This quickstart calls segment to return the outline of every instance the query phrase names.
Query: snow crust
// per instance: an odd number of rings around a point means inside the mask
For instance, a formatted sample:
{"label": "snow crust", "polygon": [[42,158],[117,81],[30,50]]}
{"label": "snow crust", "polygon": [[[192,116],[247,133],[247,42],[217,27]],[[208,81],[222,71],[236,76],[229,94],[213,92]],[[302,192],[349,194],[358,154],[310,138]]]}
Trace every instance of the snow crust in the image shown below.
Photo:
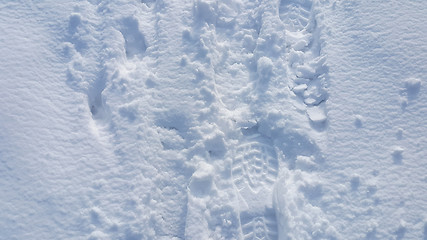
{"label": "snow crust", "polygon": [[370,239],[427,239],[427,90],[425,80],[427,73],[427,1],[384,1],[292,0],[263,1],[235,0],[226,1],[202,0],[187,1],[137,0],[97,1],[0,1],[0,239]]}

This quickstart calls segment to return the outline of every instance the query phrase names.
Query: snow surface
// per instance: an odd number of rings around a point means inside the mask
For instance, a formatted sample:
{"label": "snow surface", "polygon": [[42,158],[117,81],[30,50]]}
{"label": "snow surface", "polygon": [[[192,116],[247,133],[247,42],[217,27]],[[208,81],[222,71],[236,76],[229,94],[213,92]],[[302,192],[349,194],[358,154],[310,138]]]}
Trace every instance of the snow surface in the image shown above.
{"label": "snow surface", "polygon": [[427,239],[427,69],[427,0],[397,1],[285,0],[173,1],[155,0],[80,1],[0,1],[0,239],[377,239]]}

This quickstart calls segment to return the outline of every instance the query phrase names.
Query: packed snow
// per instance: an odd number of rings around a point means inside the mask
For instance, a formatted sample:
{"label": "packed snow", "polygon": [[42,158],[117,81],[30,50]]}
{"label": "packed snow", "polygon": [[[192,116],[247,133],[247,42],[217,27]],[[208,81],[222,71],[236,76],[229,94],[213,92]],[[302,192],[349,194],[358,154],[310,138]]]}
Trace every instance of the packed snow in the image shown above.
{"label": "packed snow", "polygon": [[285,0],[194,0],[190,1],[162,0],[0,1],[0,239],[121,239],[126,240],[159,239],[427,239],[427,1]]}

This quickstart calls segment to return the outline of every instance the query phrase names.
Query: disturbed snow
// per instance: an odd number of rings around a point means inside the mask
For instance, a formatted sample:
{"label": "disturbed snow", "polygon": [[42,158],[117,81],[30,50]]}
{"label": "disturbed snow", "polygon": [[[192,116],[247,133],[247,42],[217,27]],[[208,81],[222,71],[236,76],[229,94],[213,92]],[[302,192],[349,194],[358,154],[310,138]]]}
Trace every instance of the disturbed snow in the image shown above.
{"label": "disturbed snow", "polygon": [[209,0],[185,1],[94,1],[86,0],[62,2],[0,2],[0,78],[2,85],[0,94],[0,239],[358,239],[427,239],[426,112],[427,92],[424,81],[427,64],[427,1],[391,1],[380,3],[364,1],[311,0],[250,1],[246,0],[217,1]]}

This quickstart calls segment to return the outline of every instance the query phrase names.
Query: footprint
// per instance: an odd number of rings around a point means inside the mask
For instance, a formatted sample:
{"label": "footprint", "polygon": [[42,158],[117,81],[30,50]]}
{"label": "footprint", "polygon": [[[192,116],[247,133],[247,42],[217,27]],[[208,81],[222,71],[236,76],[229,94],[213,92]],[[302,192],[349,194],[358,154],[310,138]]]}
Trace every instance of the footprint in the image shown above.
{"label": "footprint", "polygon": [[252,216],[246,212],[241,212],[240,217],[242,227],[243,239],[278,239],[278,233],[277,226],[276,217],[274,209],[266,209],[266,210],[263,216]]}
{"label": "footprint", "polygon": [[313,3],[309,0],[281,0],[279,8],[279,16],[282,21],[285,25],[286,29],[291,32],[300,32],[304,30],[308,27],[310,20],[310,11]]}
{"label": "footprint", "polygon": [[275,150],[268,139],[257,134],[248,137],[246,142],[243,143],[236,148],[232,166],[232,179],[239,195],[240,220],[242,232],[244,239],[277,239],[277,226],[275,213],[272,207],[272,196],[273,186],[277,178],[279,165],[277,155]]}
{"label": "footprint", "polygon": [[120,30],[125,40],[125,46],[126,54],[127,58],[132,58],[135,56],[139,56],[141,57],[145,52],[147,48],[145,39],[144,35],[140,32],[139,27],[139,25],[138,20],[132,17],[129,17],[127,18],[122,19],[122,27]]}
{"label": "footprint", "polygon": [[279,15],[285,27],[287,36],[287,46],[289,46],[287,50],[288,68],[287,70],[290,81],[290,87],[299,100],[306,105],[306,113],[312,127],[318,131],[324,131],[327,126],[327,115],[325,103],[328,98],[327,85],[329,81],[328,69],[326,65],[326,57],[322,55],[320,35],[315,18],[313,14],[313,2],[310,0],[281,0],[279,7]]}
{"label": "footprint", "polygon": [[274,149],[270,146],[257,141],[250,141],[252,142],[245,143],[237,147],[234,158],[232,171],[234,183],[239,191],[247,187],[255,194],[256,194],[263,188],[265,184],[273,184],[277,176],[278,166],[277,156]]}
{"label": "footprint", "polygon": [[88,45],[86,41],[84,41],[85,36],[84,35],[87,31],[86,27],[82,24],[82,19],[81,15],[77,13],[72,13],[69,18],[68,29],[68,33],[67,37],[69,42],[73,44],[74,47],[77,52],[81,53],[88,48]]}

